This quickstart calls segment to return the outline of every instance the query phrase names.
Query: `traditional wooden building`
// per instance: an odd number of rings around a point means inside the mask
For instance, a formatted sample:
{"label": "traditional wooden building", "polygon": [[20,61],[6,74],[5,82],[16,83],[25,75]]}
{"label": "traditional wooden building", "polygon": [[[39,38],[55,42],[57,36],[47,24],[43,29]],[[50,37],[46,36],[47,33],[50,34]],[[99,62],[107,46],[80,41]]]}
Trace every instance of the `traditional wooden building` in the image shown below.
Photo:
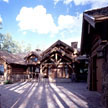
{"label": "traditional wooden building", "polygon": [[37,51],[33,51],[29,53],[27,53],[29,54],[24,57],[26,58],[24,58],[27,65],[27,70],[26,70],[28,74],[29,78],[38,78],[39,77],[40,69],[40,65],[41,55],[42,51],[38,49],[35,50]]}
{"label": "traditional wooden building", "polygon": [[52,45],[46,50],[42,53],[42,57],[41,64],[42,72],[44,76],[45,77],[49,79],[51,81],[70,81],[71,76],[72,72],[73,54],[74,51],[72,47],[59,40]]}
{"label": "traditional wooden building", "polygon": [[31,78],[35,78],[38,77],[39,71],[40,73],[40,61],[41,57],[40,55],[41,51],[37,51],[31,52],[27,54],[12,54],[5,51],[0,51],[0,75],[3,79],[4,78],[5,81],[8,80],[12,82],[14,82],[24,80]]}
{"label": "traditional wooden building", "polygon": [[23,54],[22,57],[17,55],[12,54],[5,51],[0,51],[0,72],[3,79],[4,77],[5,82],[7,80],[11,80],[13,82],[18,81],[24,79],[28,78],[27,77],[26,71],[27,67],[26,64],[23,59]]}
{"label": "traditional wooden building", "polygon": [[104,92],[104,101],[106,104],[106,108],[108,108],[108,77],[106,79],[105,71],[107,73],[108,73],[108,69],[107,72],[105,68],[102,68],[108,63],[104,61],[108,60],[105,57],[108,53],[105,52],[105,54],[103,53],[105,45],[107,44],[108,40],[108,7],[104,7],[106,8],[103,8],[87,11],[83,13],[83,20],[82,33],[81,48],[81,52],[82,54],[86,54],[89,58],[89,64],[88,81],[88,86],[89,90],[92,90],[100,92]]}
{"label": "traditional wooden building", "polygon": [[[11,80],[12,82],[19,81],[23,79],[35,79],[39,77],[39,76],[43,76],[43,77],[48,79],[49,81],[56,82],[71,82],[72,73],[74,72],[73,69],[73,65],[75,61],[75,59],[78,55],[78,53],[76,49],[76,42],[73,43],[72,46],[70,46],[59,40],[52,45],[46,50],[43,52],[38,49],[35,51],[30,52],[27,54],[12,54],[5,51],[0,51],[0,73],[3,77],[4,75],[5,80]],[[75,49],[74,47],[75,45]]]}
{"label": "traditional wooden building", "polygon": [[74,50],[72,57],[73,59],[73,64],[72,62],[73,66],[73,74],[75,74],[75,80],[72,81],[81,82],[87,82],[88,67],[88,57],[87,59],[86,55],[80,55],[80,50],[77,46],[78,42],[71,42],[71,46]]}

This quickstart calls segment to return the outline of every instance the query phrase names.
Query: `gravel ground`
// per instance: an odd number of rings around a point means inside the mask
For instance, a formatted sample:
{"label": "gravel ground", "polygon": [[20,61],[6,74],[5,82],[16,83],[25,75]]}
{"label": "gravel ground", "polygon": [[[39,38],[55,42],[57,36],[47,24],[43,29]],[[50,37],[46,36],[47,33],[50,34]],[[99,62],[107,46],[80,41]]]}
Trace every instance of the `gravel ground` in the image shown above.
{"label": "gravel ground", "polygon": [[40,83],[33,81],[35,82],[26,82],[4,85],[0,85],[0,95],[1,93],[0,100],[1,108],[103,108],[101,105],[100,100],[101,102],[100,94],[96,92],[92,92],[87,90],[87,84],[85,83],[57,83],[39,82]]}

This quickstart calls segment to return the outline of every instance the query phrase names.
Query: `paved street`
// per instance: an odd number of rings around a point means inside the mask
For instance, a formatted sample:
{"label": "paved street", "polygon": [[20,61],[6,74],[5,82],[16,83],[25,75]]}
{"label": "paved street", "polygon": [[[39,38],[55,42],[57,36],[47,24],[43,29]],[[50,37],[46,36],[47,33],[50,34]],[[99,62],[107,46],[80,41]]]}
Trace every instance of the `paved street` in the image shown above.
{"label": "paved street", "polygon": [[0,91],[1,97],[0,101],[1,105],[1,108],[102,108],[101,104],[100,103],[100,94],[96,92],[92,92],[87,90],[87,84],[85,83],[51,83],[39,82],[41,83],[35,82],[22,82],[24,83],[19,83],[4,85],[0,85]]}

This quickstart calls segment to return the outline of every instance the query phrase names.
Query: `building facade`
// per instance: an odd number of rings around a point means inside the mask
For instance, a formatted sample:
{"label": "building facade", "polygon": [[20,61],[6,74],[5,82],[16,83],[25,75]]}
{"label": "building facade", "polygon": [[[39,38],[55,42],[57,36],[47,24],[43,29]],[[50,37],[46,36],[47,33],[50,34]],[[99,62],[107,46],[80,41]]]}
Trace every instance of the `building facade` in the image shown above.
{"label": "building facade", "polygon": [[73,53],[74,51],[72,47],[59,40],[56,42],[46,50],[43,52],[38,49],[35,50],[37,51],[33,51],[26,54],[12,54],[5,51],[0,51],[0,73],[4,80],[11,80],[12,82],[29,79],[35,79],[40,77],[38,76],[41,76],[48,79],[53,79],[53,80],[58,78],[59,79],[70,79],[72,71]]}
{"label": "building facade", "polygon": [[104,67],[108,64],[105,61],[105,55],[107,55],[107,52],[104,53],[104,48],[106,45],[108,41],[108,7],[104,7],[106,8],[103,8],[87,11],[83,13],[83,21],[82,32],[81,49],[81,54],[86,54],[88,56],[89,60],[88,77],[88,89],[90,90],[97,91],[103,94],[104,98],[103,99],[105,103],[106,108],[108,108],[108,104],[107,106],[108,100],[108,94],[105,94],[106,88],[105,89],[106,85],[104,82],[107,82],[105,74],[106,68]]}
{"label": "building facade", "polygon": [[[82,60],[78,60],[79,51],[77,51],[77,47],[76,42],[73,42],[72,46],[70,46],[63,42],[59,40],[53,44],[47,49],[43,52],[38,49],[35,50],[37,51],[33,51],[26,54],[12,54],[5,51],[0,51],[0,72],[1,76],[3,76],[5,80],[10,80],[13,82],[19,81],[22,80],[29,80],[42,78],[46,78],[48,81],[53,82],[71,82],[72,80],[72,74],[74,73],[75,77],[76,75],[77,80],[75,80],[75,81],[79,80],[80,72],[81,69],[75,65],[78,61],[79,64],[77,65],[80,65],[79,61],[82,62],[80,61]],[[81,59],[80,56],[79,58]],[[79,68],[79,72],[78,70]]]}
{"label": "building facade", "polygon": [[42,72],[44,76],[45,77],[49,79],[49,81],[56,82],[62,81],[65,82],[65,81],[67,82],[69,81],[70,83],[71,79],[71,75],[73,71],[72,62],[73,64],[73,53],[74,51],[72,47],[59,40],[52,45],[46,50],[43,52],[42,57],[41,63],[42,71]]}
{"label": "building facade", "polygon": [[18,80],[23,80],[27,78],[27,74],[26,71],[27,67],[25,62],[24,62],[23,58],[22,58],[19,56],[11,54],[5,51],[0,51],[0,72],[1,76],[0,74],[1,80],[3,78],[5,81],[10,80],[13,82],[20,81]]}

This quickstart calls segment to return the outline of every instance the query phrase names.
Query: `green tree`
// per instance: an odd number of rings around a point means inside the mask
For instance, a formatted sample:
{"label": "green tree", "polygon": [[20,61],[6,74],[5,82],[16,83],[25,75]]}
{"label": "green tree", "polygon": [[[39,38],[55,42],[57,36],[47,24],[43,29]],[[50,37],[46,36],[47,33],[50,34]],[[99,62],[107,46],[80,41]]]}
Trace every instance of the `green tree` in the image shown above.
{"label": "green tree", "polygon": [[21,49],[19,45],[16,41],[12,40],[12,37],[9,33],[5,34],[1,34],[0,32],[0,50],[7,51],[11,53],[17,53],[21,52]]}
{"label": "green tree", "polygon": [[3,34],[0,33],[0,49],[2,49],[3,45],[4,38]]}
{"label": "green tree", "polygon": [[30,52],[31,50],[31,44],[28,44],[24,49],[25,54],[26,52]]}
{"label": "green tree", "polygon": [[0,32],[0,50],[7,51],[11,53],[25,53],[31,51],[31,46],[29,43],[26,47],[24,44],[24,41],[23,44],[19,44],[19,42],[13,40],[11,35],[9,33],[5,34],[1,34]]}

